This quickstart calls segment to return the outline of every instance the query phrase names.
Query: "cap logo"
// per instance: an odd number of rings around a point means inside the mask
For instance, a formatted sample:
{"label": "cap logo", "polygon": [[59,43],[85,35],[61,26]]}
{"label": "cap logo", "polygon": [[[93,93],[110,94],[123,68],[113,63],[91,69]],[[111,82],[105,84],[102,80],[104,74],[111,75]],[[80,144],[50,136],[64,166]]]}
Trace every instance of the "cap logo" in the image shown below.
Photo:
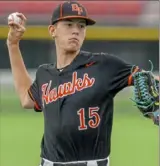
{"label": "cap logo", "polygon": [[82,7],[80,7],[76,4],[72,4],[72,11],[77,11],[79,16],[80,14],[81,16],[81,14],[83,11]]}

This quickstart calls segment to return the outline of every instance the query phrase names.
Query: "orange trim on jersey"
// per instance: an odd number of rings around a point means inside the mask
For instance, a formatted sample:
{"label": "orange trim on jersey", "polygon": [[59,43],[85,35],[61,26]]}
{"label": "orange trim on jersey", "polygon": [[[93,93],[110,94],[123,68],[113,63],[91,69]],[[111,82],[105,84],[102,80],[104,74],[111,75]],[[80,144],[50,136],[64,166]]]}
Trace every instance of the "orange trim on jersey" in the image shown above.
{"label": "orange trim on jersey", "polygon": [[34,98],[29,88],[28,92],[30,96],[34,103],[34,105],[37,110],[41,110],[40,106],[38,104]]}
{"label": "orange trim on jersey", "polygon": [[35,100],[34,105],[37,110],[41,110],[40,106],[38,105],[36,101]]}
{"label": "orange trim on jersey", "polygon": [[61,4],[60,7],[60,17],[61,19],[63,15],[62,14],[63,10],[62,12],[63,8],[63,4]]}
{"label": "orange trim on jersey", "polygon": [[138,71],[139,69],[138,65],[130,75],[129,74],[128,81],[128,86],[130,86],[132,82],[132,75]]}
{"label": "orange trim on jersey", "polygon": [[35,101],[35,100],[29,88],[28,92],[32,100]]}

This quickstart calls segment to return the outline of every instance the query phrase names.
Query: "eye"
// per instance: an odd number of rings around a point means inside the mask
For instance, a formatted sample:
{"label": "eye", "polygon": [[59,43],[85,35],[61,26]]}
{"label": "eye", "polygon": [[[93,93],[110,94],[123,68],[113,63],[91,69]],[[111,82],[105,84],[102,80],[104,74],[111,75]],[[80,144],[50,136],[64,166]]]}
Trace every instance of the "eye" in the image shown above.
{"label": "eye", "polygon": [[81,24],[81,28],[84,28],[86,26],[82,25]]}
{"label": "eye", "polygon": [[73,25],[70,23],[68,23],[67,26],[71,27]]}
{"label": "eye", "polygon": [[86,25],[84,24],[80,24],[80,28],[83,28],[81,29],[85,28]]}

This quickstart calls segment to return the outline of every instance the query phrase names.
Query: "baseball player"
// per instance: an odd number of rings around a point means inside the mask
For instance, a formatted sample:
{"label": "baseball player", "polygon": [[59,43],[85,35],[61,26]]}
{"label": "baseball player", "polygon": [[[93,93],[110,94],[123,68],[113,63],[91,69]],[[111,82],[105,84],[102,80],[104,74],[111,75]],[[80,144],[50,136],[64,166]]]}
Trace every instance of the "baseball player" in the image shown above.
{"label": "baseball player", "polygon": [[[44,133],[41,144],[41,166],[109,166],[109,160],[111,140],[111,136],[113,117],[113,101],[116,94],[124,88],[132,85],[139,86],[149,80],[148,78],[152,78],[149,74],[144,76],[138,66],[129,64],[115,56],[104,53],[94,53],[82,51],[81,47],[85,39],[87,26],[95,24],[95,21],[88,16],[85,7],[77,2],[62,2],[54,11],[51,19],[51,23],[48,28],[50,36],[55,40],[56,50],[56,63],[52,64],[45,64],[38,67],[35,80],[33,83],[24,64],[19,47],[20,41],[25,31],[25,27],[26,17],[21,13],[16,14],[22,20],[21,24],[17,23],[13,20],[8,21],[10,29],[8,34],[7,43],[11,66],[14,79],[15,88],[18,94],[23,108],[29,109],[33,109],[38,112],[43,112],[44,116]],[[135,101],[143,113],[151,113],[154,120],[159,116],[154,114],[157,109],[157,102],[152,103],[154,110],[148,107],[142,101],[142,104],[136,100],[138,98],[136,95]],[[145,94],[149,95],[146,86],[140,89],[138,94],[142,92],[147,92]],[[157,97],[157,87],[154,83],[154,95],[151,96]]]}

